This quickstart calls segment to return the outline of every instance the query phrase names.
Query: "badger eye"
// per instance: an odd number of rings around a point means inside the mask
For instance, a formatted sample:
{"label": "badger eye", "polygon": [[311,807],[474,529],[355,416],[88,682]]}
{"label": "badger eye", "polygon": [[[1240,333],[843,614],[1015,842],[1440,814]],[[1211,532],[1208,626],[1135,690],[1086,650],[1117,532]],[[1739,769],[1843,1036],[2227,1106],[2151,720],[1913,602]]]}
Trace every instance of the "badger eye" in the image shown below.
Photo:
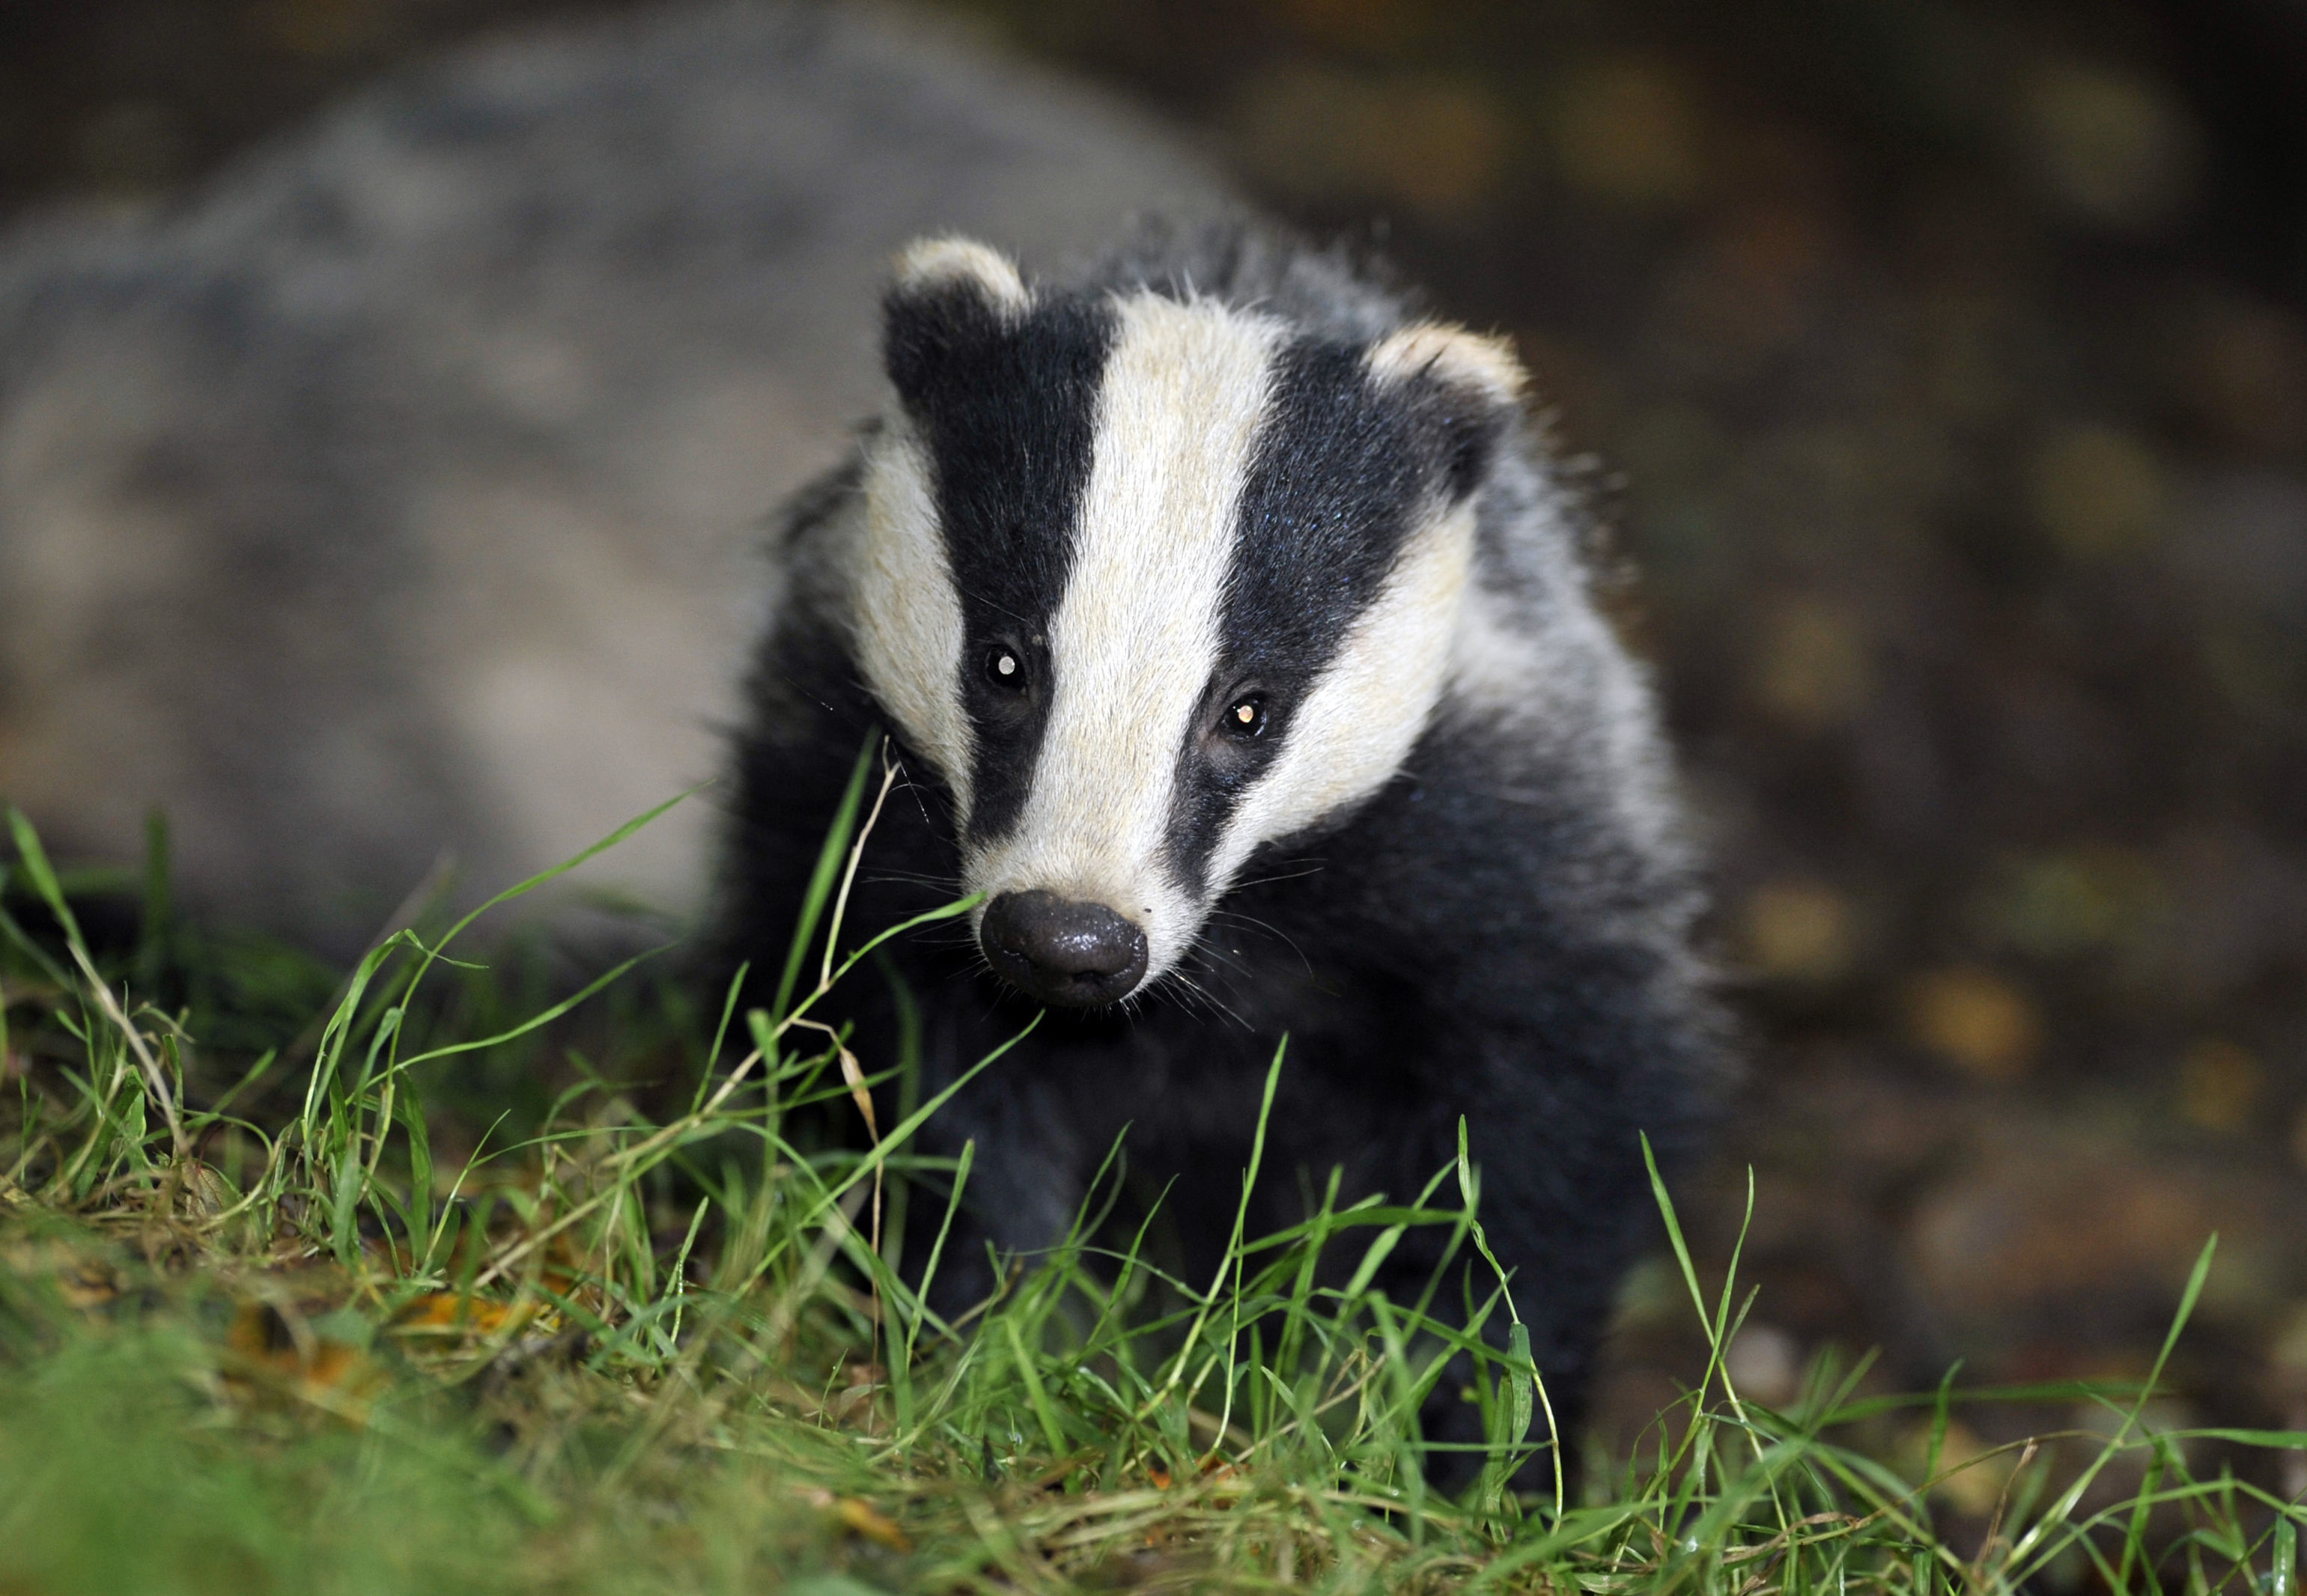
{"label": "badger eye", "polygon": [[986,679],[994,686],[1013,692],[1022,692],[1027,684],[1024,660],[1018,651],[1004,644],[996,644],[988,650],[984,657],[983,670]]}
{"label": "badger eye", "polygon": [[1230,704],[1222,717],[1221,729],[1230,736],[1240,738],[1253,738],[1264,734],[1267,722],[1267,713],[1264,695],[1249,694],[1238,698]]}

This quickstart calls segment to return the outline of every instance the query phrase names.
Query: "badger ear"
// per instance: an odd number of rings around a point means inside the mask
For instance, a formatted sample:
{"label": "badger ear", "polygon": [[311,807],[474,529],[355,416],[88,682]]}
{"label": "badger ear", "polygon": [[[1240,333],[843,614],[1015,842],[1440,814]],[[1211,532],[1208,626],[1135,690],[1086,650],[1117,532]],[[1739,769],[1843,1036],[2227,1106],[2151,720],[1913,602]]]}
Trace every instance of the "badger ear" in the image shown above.
{"label": "badger ear", "polygon": [[1478,334],[1461,327],[1428,322],[1403,327],[1373,345],[1367,359],[1371,374],[1384,386],[1426,380],[1501,408],[1516,406],[1528,386],[1528,378],[1505,337]]}
{"label": "badger ear", "polygon": [[994,249],[972,240],[948,236],[916,241],[896,257],[893,282],[885,298],[884,358],[886,371],[905,408],[918,415],[935,406],[938,394],[950,392],[1030,307],[1031,297],[1016,266]]}
{"label": "badger ear", "polygon": [[1367,356],[1368,370],[1380,388],[1403,393],[1423,421],[1438,452],[1452,496],[1462,498],[1479,484],[1497,440],[1519,409],[1529,379],[1506,339],[1440,323],[1424,322],[1400,329],[1372,346]]}
{"label": "badger ear", "polygon": [[1031,296],[1016,267],[1007,256],[983,243],[957,235],[920,239],[904,248],[896,258],[892,299],[900,303],[944,299],[957,291],[977,299],[1004,319],[1019,315],[1030,307]]}

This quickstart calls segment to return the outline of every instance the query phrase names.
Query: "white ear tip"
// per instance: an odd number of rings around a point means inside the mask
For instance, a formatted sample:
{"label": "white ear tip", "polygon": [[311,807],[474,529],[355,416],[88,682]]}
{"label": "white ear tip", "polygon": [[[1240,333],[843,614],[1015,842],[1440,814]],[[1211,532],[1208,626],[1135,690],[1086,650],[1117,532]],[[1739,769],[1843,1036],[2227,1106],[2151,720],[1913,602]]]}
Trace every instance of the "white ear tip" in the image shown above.
{"label": "white ear tip", "polygon": [[957,284],[973,286],[1004,313],[1021,313],[1030,307],[1030,295],[1016,265],[999,252],[983,243],[964,237],[948,236],[921,239],[905,247],[896,259],[895,279],[901,293],[918,293]]}
{"label": "white ear tip", "polygon": [[1507,339],[1440,323],[1419,323],[1398,330],[1374,345],[1368,354],[1368,370],[1380,382],[1397,382],[1428,375],[1450,386],[1473,389],[1503,405],[1518,403],[1528,385],[1528,378]]}

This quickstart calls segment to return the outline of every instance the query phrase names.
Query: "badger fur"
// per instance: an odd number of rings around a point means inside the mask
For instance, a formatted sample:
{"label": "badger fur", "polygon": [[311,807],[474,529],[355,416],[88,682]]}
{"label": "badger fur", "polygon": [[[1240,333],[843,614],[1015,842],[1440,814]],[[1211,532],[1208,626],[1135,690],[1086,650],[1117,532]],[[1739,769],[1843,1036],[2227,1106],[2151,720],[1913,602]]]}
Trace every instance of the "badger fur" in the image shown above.
{"label": "badger fur", "polygon": [[[785,590],[759,654],[737,760],[721,926],[726,958],[776,968],[806,877],[868,729],[886,727],[912,785],[874,834],[850,922],[856,939],[963,891],[979,895],[967,943],[923,935],[894,943],[893,972],[919,1005],[925,1090],[942,1086],[1048,1006],[1039,1028],[930,1122],[932,1149],[977,1143],[972,1215],[998,1248],[1025,1253],[1060,1239],[1117,1135],[1133,1170],[1158,1187],[1189,1268],[1210,1268],[1230,1233],[1269,1059],[1290,1038],[1252,1226],[1275,1230],[1302,1216],[1301,1175],[1407,1201],[1452,1157],[1464,1116],[1490,1238],[1513,1276],[1558,1421],[1576,1421],[1616,1283],[1650,1209],[1637,1132],[1674,1149],[1705,1104],[1713,1050],[1703,977],[1688,942],[1699,900],[1650,693],[1596,606],[1574,508],[1522,412],[1523,374],[1503,342],[1428,320],[1340,260],[1232,226],[1151,231],[1075,282],[1034,283],[985,245],[944,237],[906,250],[885,303],[885,363],[893,397],[846,467],[794,506],[781,545]],[[1414,1295],[1437,1260],[1413,1231],[1380,1283]],[[858,1046],[889,1061],[895,1003],[862,1014]]]}

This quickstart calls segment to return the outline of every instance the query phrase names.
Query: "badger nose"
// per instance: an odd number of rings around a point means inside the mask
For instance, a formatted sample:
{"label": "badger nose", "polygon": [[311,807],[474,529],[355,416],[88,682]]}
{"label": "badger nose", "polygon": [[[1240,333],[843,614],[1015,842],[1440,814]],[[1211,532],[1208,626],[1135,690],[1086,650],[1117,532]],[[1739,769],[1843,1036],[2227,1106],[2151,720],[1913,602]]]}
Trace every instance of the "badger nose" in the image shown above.
{"label": "badger nose", "polygon": [[1053,1006],[1093,1007],[1114,1002],[1130,992],[1145,972],[1147,940],[1140,928],[1103,905],[1071,900],[1039,890],[1000,894],[988,906],[979,931],[981,945],[996,971],[1025,992]]}

